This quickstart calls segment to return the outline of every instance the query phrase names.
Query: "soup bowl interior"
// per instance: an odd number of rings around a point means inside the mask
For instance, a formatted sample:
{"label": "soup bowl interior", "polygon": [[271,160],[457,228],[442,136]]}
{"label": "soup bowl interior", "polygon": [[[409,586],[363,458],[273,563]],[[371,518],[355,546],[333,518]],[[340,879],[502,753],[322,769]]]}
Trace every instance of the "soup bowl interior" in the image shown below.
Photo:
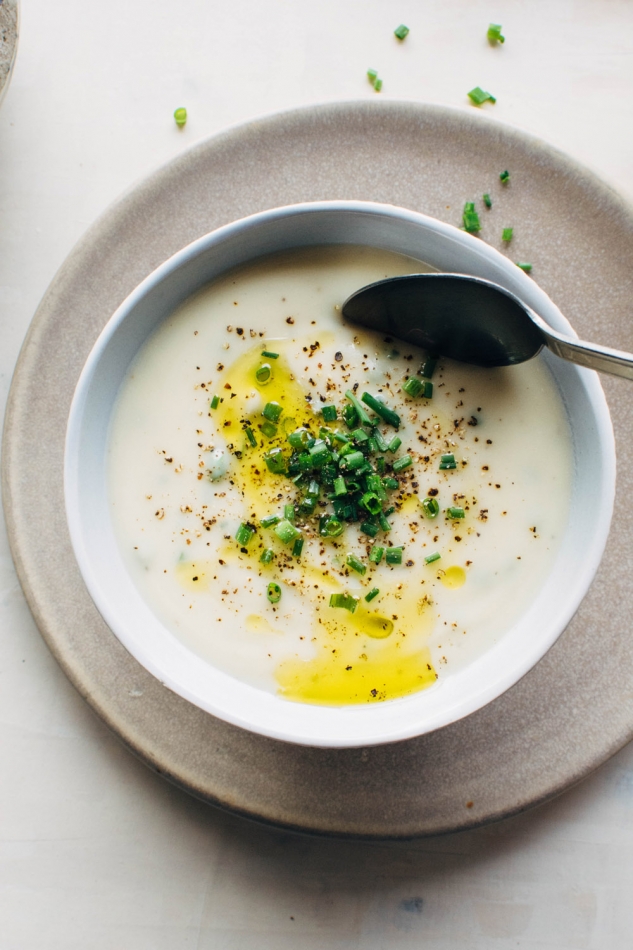
{"label": "soup bowl interior", "polygon": [[613,504],[615,473],[614,442],[609,414],[597,375],[544,353],[568,417],[573,449],[573,471],[569,516],[560,548],[547,579],[516,623],[486,652],[464,668],[439,679],[434,686],[404,698],[381,703],[335,707],[295,703],[242,682],[200,658],[171,633],[143,599],[126,568],[113,530],[108,497],[107,461],[109,428],[117,395],[132,361],[149,336],[185,299],[232,268],[277,251],[319,245],[362,245],[394,251],[425,262],[438,270],[470,274],[491,280],[513,292],[560,332],[573,334],[571,327],[543,291],[513,263],[480,240],[436,220],[399,208],[359,202],[326,202],[271,210],[226,226],[189,245],[150,275],[115,312],[96,342],[77,385],[68,422],[65,464],[65,492],[68,524],[77,561],[90,594],[109,627],[131,654],[166,686],[209,713],[251,731],[289,742],[325,747],[352,747],[395,741],[435,730],[474,712],[506,691],[537,663],[567,626],[592,581],[606,543]]}

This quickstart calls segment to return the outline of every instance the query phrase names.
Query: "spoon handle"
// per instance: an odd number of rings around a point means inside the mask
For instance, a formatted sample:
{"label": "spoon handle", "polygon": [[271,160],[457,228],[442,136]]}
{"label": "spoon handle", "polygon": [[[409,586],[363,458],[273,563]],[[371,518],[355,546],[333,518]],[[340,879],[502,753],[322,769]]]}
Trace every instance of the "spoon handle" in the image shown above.
{"label": "spoon handle", "polygon": [[548,348],[559,357],[588,368],[620,377],[633,380],[633,355],[625,352],[577,340],[558,333],[550,328],[544,321],[534,315],[538,324],[542,331]]}

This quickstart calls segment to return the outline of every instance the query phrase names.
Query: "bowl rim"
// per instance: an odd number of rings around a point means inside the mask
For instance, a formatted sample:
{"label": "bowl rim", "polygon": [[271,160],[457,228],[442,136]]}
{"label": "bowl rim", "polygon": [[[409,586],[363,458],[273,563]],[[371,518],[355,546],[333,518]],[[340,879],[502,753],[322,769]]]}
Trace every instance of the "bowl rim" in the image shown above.
{"label": "bowl rim", "polygon": [[[287,205],[258,212],[225,225],[193,241],[162,263],[129,294],[106,323],[86,360],[74,393],[68,420],[64,458],[64,490],[66,513],[73,550],[82,576],[97,609],[121,644],[158,680],[179,695],[213,715],[244,729],[275,739],[298,744],[329,748],[348,748],[403,740],[442,728],[484,707],[516,683],[544,656],[564,630],[578,608],[598,569],[609,531],[615,491],[615,446],[610,414],[596,372],[573,366],[573,371],[581,377],[595,415],[597,444],[604,471],[604,481],[593,512],[594,526],[593,544],[575,576],[574,594],[555,614],[550,635],[541,639],[538,650],[527,651],[522,661],[472,698],[447,714],[435,714],[425,726],[413,715],[408,725],[402,723],[376,735],[331,735],[326,738],[309,730],[308,734],[227,709],[208,697],[204,698],[178,680],[150,655],[144,654],[122,625],[92,563],[79,507],[80,487],[78,468],[81,454],[79,430],[90,390],[103,355],[118,331],[148,294],[185,265],[234,237],[283,217],[331,212],[371,214],[414,224],[443,235],[472,252],[478,246],[480,258],[498,264],[527,295],[541,302],[532,307],[556,329],[576,337],[568,322],[536,283],[496,249],[447,223],[408,209],[374,202],[333,200]],[[348,727],[369,711],[411,705],[429,693],[428,689],[403,698],[368,706],[323,707],[292,703],[293,708],[316,710],[316,719],[331,719],[334,710]],[[212,667],[221,676],[247,690],[282,704],[287,711],[289,701],[249,686]],[[177,641],[199,663],[209,664]],[[244,257],[244,263],[260,256]]]}

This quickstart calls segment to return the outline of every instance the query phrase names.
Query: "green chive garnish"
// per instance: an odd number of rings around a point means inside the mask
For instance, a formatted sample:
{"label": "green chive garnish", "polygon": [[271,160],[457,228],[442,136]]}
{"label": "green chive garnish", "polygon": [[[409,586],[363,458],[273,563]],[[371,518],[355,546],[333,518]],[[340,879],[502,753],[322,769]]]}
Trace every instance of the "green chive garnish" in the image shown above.
{"label": "green chive garnish", "polygon": [[174,112],[174,118],[176,123],[178,127],[182,127],[186,124],[187,118],[187,109],[183,107],[178,107]]}
{"label": "green chive garnish", "polygon": [[391,453],[395,453],[402,444],[402,440],[396,436],[390,442],[387,447],[387,451]]}
{"label": "green chive garnish", "polygon": [[420,370],[421,376],[429,380],[431,379],[435,371],[437,364],[437,357],[429,356],[425,361],[422,366]]}
{"label": "green chive garnish", "polygon": [[262,553],[260,557],[260,563],[268,564],[272,562],[274,555],[273,549],[266,548]]}
{"label": "green chive garnish", "polygon": [[267,591],[267,598],[271,604],[276,604],[280,601],[281,597],[281,589],[279,585],[273,582],[268,584]]}
{"label": "green chive garnish", "polygon": [[328,422],[335,421],[338,415],[337,411],[336,406],[332,405],[324,405],[321,409],[321,411],[324,421]]}
{"label": "green chive garnish", "polygon": [[451,470],[457,468],[457,464],[454,457],[454,454],[451,453],[442,455],[439,466],[439,470]]}
{"label": "green chive garnish", "polygon": [[446,513],[449,519],[462,519],[466,516],[463,507],[454,506],[447,508]]}
{"label": "green chive garnish", "polygon": [[373,563],[378,564],[381,562],[384,552],[384,547],[374,546],[371,551],[369,555],[369,560]]}
{"label": "green chive garnish", "polygon": [[346,398],[349,399],[352,405],[355,410],[359,420],[364,425],[371,426],[371,420],[367,412],[362,404],[351,390],[347,390],[345,393]]}
{"label": "green chive garnish", "polygon": [[259,366],[255,373],[256,380],[261,384],[267,383],[271,378],[272,373],[271,368],[269,364],[263,364]]}
{"label": "green chive garnish", "polygon": [[504,228],[502,231],[502,241],[507,242],[511,242],[513,235],[513,228]]}
{"label": "green chive garnish", "polygon": [[260,425],[260,429],[263,434],[269,439],[274,437],[277,433],[278,429],[276,425],[268,421],[266,421]]}
{"label": "green chive garnish", "polygon": [[264,350],[261,355],[265,358],[274,359],[278,359],[279,355],[278,353],[273,352],[265,350]]}
{"label": "green chive garnish", "polygon": [[373,85],[376,92],[380,92],[382,88],[383,84],[383,80],[381,78],[377,78],[374,82]]}
{"label": "green chive garnish", "polygon": [[274,532],[284,544],[288,544],[294,541],[301,536],[301,532],[288,520],[281,520],[274,528]]}
{"label": "green chive garnish", "polygon": [[403,41],[410,31],[406,25],[401,24],[394,30],[394,34],[399,40]]}
{"label": "green chive garnish", "polygon": [[481,229],[481,223],[473,202],[466,202],[463,211],[463,228],[469,233],[478,233]]}
{"label": "green chive garnish", "polygon": [[433,394],[433,383],[429,380],[424,381],[424,390],[423,397],[427,399],[432,398]]}
{"label": "green chive garnish", "polygon": [[413,461],[412,457],[408,454],[393,462],[392,468],[394,472],[399,472],[411,466]]}
{"label": "green chive garnish", "polygon": [[331,516],[324,516],[320,519],[319,528],[319,532],[321,536],[331,538],[340,536],[344,530],[344,524],[336,518]]}
{"label": "green chive garnish", "polygon": [[257,445],[257,441],[252,429],[248,426],[245,430],[246,435],[251,446],[256,447]]}
{"label": "green chive garnish", "polygon": [[385,558],[387,564],[401,564],[402,560],[403,546],[393,547],[387,548]]}
{"label": "green chive garnish", "polygon": [[339,465],[340,468],[345,471],[358,469],[365,464],[365,457],[361,451],[353,451],[341,458]]}
{"label": "green chive garnish", "polygon": [[247,546],[255,533],[255,528],[248,524],[242,523],[236,532],[235,539],[242,546]]}
{"label": "green chive garnish", "polygon": [[265,454],[264,458],[269,471],[275,474],[286,474],[286,465],[281,448],[274,448]]}
{"label": "green chive garnish", "polygon": [[210,408],[213,410],[217,409],[220,403],[220,398],[216,393],[211,400],[210,404]]}
{"label": "green chive garnish", "polygon": [[294,524],[295,520],[295,510],[294,505],[290,504],[286,504],[284,507],[284,519]]}
{"label": "green chive garnish", "polygon": [[529,274],[532,270],[533,266],[531,263],[525,262],[516,262],[517,266],[525,272]]}
{"label": "green chive garnish", "polygon": [[372,410],[388,424],[397,429],[400,425],[401,421],[400,416],[382,402],[367,392],[364,392],[362,396],[362,402],[369,406]]}
{"label": "green chive garnish", "polygon": [[422,500],[421,505],[425,516],[430,519],[437,517],[440,509],[439,504],[435,498],[431,497],[427,497]]}
{"label": "green chive garnish", "polygon": [[346,557],[346,562],[348,566],[361,575],[365,574],[367,569],[365,565],[352,553],[348,553]]}
{"label": "green chive garnish", "polygon": [[277,514],[266,516],[260,520],[260,526],[265,529],[272,527],[277,524],[281,521],[281,517]]}
{"label": "green chive garnish", "polygon": [[377,588],[372,588],[365,596],[365,601],[370,602],[378,596],[381,591]]}
{"label": "green chive garnish", "polygon": [[329,606],[335,608],[342,608],[347,610],[352,613],[355,611],[358,602],[358,598],[356,598],[351,595],[338,593],[330,596]]}
{"label": "green chive garnish", "polygon": [[416,377],[410,377],[402,386],[403,391],[413,398],[417,397],[424,389],[424,383]]}
{"label": "green chive garnish", "polygon": [[425,564],[430,564],[440,559],[441,557],[440,552],[436,552],[432,554],[425,557],[424,560]]}
{"label": "green chive garnish", "polygon": [[278,422],[283,410],[282,406],[276,402],[268,402],[262,411],[262,415],[268,420],[274,423]]}
{"label": "green chive garnish", "polygon": [[372,85],[373,85],[376,80],[378,76],[377,70],[371,68],[367,70],[367,76]]}
{"label": "green chive garnish", "polygon": [[510,174],[508,170],[506,169],[499,174],[500,181],[504,184],[508,183],[510,179]]}
{"label": "green chive garnish", "polygon": [[487,38],[491,44],[501,43],[505,43],[505,38],[501,33],[502,26],[498,24],[491,23],[488,28],[487,33]]}
{"label": "green chive garnish", "polygon": [[371,537],[375,537],[379,531],[379,526],[369,522],[364,522],[360,524],[360,531],[365,534]]}
{"label": "green chive garnish", "polygon": [[490,209],[492,206],[492,200],[490,194],[484,192],[483,197],[483,201],[486,208]]}
{"label": "green chive garnish", "polygon": [[304,543],[304,538],[302,537],[297,539],[296,539],[293,545],[292,553],[293,557],[299,558],[302,552]]}
{"label": "green chive garnish", "polygon": [[468,96],[474,104],[479,106],[483,104],[484,102],[489,101],[494,104],[496,102],[496,98],[491,93],[484,91],[481,87],[477,86],[467,93]]}

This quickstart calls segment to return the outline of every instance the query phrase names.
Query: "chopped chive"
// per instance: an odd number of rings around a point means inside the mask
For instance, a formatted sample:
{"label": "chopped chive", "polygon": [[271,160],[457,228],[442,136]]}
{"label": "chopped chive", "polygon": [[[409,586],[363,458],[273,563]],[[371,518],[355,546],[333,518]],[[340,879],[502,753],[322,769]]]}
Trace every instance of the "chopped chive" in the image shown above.
{"label": "chopped chive", "polygon": [[380,92],[382,88],[383,84],[383,80],[380,78],[376,78],[373,84],[373,85],[376,92]]}
{"label": "chopped chive", "polygon": [[248,426],[245,431],[247,438],[252,447],[257,447],[257,441],[252,429]]}
{"label": "chopped chive", "polygon": [[488,92],[484,91],[481,87],[477,86],[467,93],[468,96],[474,104],[479,106],[488,100],[494,104],[496,102],[496,98]]}
{"label": "chopped chive", "polygon": [[426,517],[430,519],[437,517],[440,509],[439,504],[435,498],[431,497],[426,497],[421,501],[421,506]]}
{"label": "chopped chive", "polygon": [[278,359],[279,355],[278,353],[273,352],[265,350],[264,350],[261,355],[262,357],[272,359]]}
{"label": "chopped chive", "polygon": [[211,400],[210,404],[210,408],[213,410],[217,409],[220,403],[220,398],[216,393]]}
{"label": "chopped chive", "polygon": [[399,472],[412,465],[413,460],[411,456],[408,454],[394,461],[392,467],[394,472]]}
{"label": "chopped chive", "polygon": [[294,524],[295,520],[295,509],[294,505],[290,504],[286,504],[284,507],[284,519]]}
{"label": "chopped chive", "polygon": [[367,76],[369,80],[372,84],[373,85],[378,76],[377,70],[371,68],[367,70]]}
{"label": "chopped chive", "polygon": [[318,482],[314,479],[310,481],[306,490],[307,495],[318,499],[320,492],[320,487]]}
{"label": "chopped chive", "polygon": [[374,438],[377,444],[378,448],[380,452],[386,452],[388,447],[388,443],[378,429],[374,429]]}
{"label": "chopped chive", "polygon": [[402,560],[403,546],[399,546],[397,547],[393,547],[387,548],[385,558],[387,564],[401,564]]}
{"label": "chopped chive", "polygon": [[492,206],[492,200],[490,194],[484,192],[483,197],[483,201],[486,208],[490,209]]}
{"label": "chopped chive", "polygon": [[377,588],[372,588],[365,596],[364,598],[366,602],[370,602],[378,596],[381,591]]}
{"label": "chopped chive", "polygon": [[369,560],[373,563],[378,564],[381,562],[384,552],[384,547],[374,546],[369,555]]}
{"label": "chopped chive", "polygon": [[278,431],[278,427],[271,422],[266,421],[260,425],[260,429],[263,434],[268,438],[272,438],[276,435]]}
{"label": "chopped chive", "polygon": [[401,24],[394,30],[394,34],[400,41],[404,40],[410,31],[406,25]]}
{"label": "chopped chive", "polygon": [[287,440],[293,448],[304,448],[310,437],[309,431],[305,428],[302,427],[292,432],[287,436]]}
{"label": "chopped chive", "polygon": [[347,565],[362,576],[366,573],[367,568],[358,557],[352,553],[348,553],[346,557],[346,561]]}
{"label": "chopped chive", "polygon": [[462,218],[463,222],[463,228],[469,233],[475,233],[481,231],[481,225],[478,213],[476,212],[474,202],[466,202],[464,206]]}
{"label": "chopped chive", "polygon": [[268,584],[267,591],[267,599],[271,604],[275,604],[279,602],[281,598],[281,589],[279,585],[273,582]]}
{"label": "chopped chive", "polygon": [[510,174],[508,170],[506,169],[499,174],[500,181],[504,184],[508,183],[510,179]]}
{"label": "chopped chive", "polygon": [[445,454],[441,454],[441,462],[449,463],[455,461],[455,458],[453,453],[449,453]]}
{"label": "chopped chive", "polygon": [[382,402],[367,392],[363,392],[362,401],[367,405],[388,424],[397,429],[400,425],[401,421],[400,416]]}
{"label": "chopped chive", "polygon": [[384,513],[380,513],[378,517],[380,524],[381,529],[386,533],[390,532],[391,526]]}
{"label": "chopped chive", "polygon": [[400,484],[398,480],[391,477],[386,477],[382,479],[382,483],[385,488],[392,490],[398,488]]}
{"label": "chopped chive", "polygon": [[360,468],[365,462],[365,456],[359,451],[352,451],[341,459],[339,466],[342,470],[352,470]]}
{"label": "chopped chive", "polygon": [[356,598],[351,595],[338,593],[330,596],[329,606],[335,608],[343,608],[353,613],[355,610],[358,602],[358,598]]}
{"label": "chopped chive", "polygon": [[424,383],[416,377],[410,377],[402,386],[403,391],[413,398],[417,397],[424,389]]}
{"label": "chopped chive", "polygon": [[330,422],[336,420],[338,415],[337,409],[335,405],[324,405],[321,409],[321,411],[324,421]]}
{"label": "chopped chive", "polygon": [[273,560],[274,554],[273,549],[265,548],[260,557],[260,562],[265,564],[269,564]]}
{"label": "chopped chive", "polygon": [[440,552],[436,552],[432,554],[425,557],[424,560],[425,564],[430,564],[440,559],[441,557]]}
{"label": "chopped chive", "polygon": [[262,415],[268,420],[274,423],[278,423],[280,417],[283,411],[282,406],[276,402],[268,402],[262,411]]}
{"label": "chopped chive", "polygon": [[345,480],[342,476],[337,476],[334,481],[334,494],[338,497],[340,497],[347,494],[347,486]]}
{"label": "chopped chive", "polygon": [[337,518],[330,516],[324,516],[320,519],[319,528],[319,532],[322,537],[339,537],[344,531],[344,524]]}
{"label": "chopped chive", "polygon": [[440,459],[439,470],[449,470],[458,468],[454,456],[451,452],[450,454],[443,454]]}
{"label": "chopped chive", "polygon": [[288,520],[281,520],[274,528],[275,533],[284,544],[288,544],[301,536],[301,532]]}
{"label": "chopped chive", "polygon": [[402,444],[402,440],[396,436],[391,441],[387,446],[387,450],[391,453],[395,453]]}
{"label": "chopped chive", "polygon": [[271,368],[269,364],[263,364],[258,367],[255,373],[256,380],[261,384],[265,384],[270,380],[272,373]]}
{"label": "chopped chive", "polygon": [[382,509],[382,504],[376,493],[372,492],[365,492],[360,499],[360,505],[373,515],[377,515]]}
{"label": "chopped chive", "polygon": [[173,112],[174,119],[178,127],[182,128],[186,124],[187,118],[187,109],[183,107],[179,107]]}
{"label": "chopped chive", "polygon": [[369,440],[369,436],[364,429],[358,428],[351,433],[352,438],[357,444],[361,444],[366,442]]}
{"label": "chopped chive", "polygon": [[365,534],[371,537],[375,537],[379,530],[379,526],[376,525],[369,522],[363,522],[360,526],[360,531]]}
{"label": "chopped chive", "polygon": [[425,378],[429,380],[431,379],[435,371],[437,364],[437,358],[429,355],[421,367],[420,374]]}
{"label": "chopped chive", "polygon": [[451,519],[463,519],[465,516],[465,512],[463,508],[458,506],[453,506],[446,509],[447,516]]}
{"label": "chopped chive", "polygon": [[502,231],[502,241],[507,242],[511,242],[513,235],[513,228],[504,228]]}
{"label": "chopped chive", "polygon": [[487,38],[491,44],[501,43],[505,43],[505,38],[501,32],[502,27],[500,24],[496,24],[490,23],[487,32]]}
{"label": "chopped chive", "polygon": [[423,397],[430,400],[433,396],[433,383],[429,380],[424,381],[424,390]]}
{"label": "chopped chive", "polygon": [[532,270],[533,266],[531,263],[525,262],[516,262],[516,265],[526,273],[530,273]]}
{"label": "chopped chive", "polygon": [[265,529],[272,527],[277,524],[281,521],[281,516],[277,514],[266,516],[260,519],[260,526]]}
{"label": "chopped chive", "polygon": [[249,524],[242,523],[236,532],[235,539],[242,546],[247,546],[255,533],[255,528]]}
{"label": "chopped chive", "polygon": [[360,422],[365,425],[371,425],[371,420],[367,412],[362,404],[352,391],[348,390],[345,393],[346,398],[350,400]]}
{"label": "chopped chive", "polygon": [[385,510],[383,514],[387,517],[394,513],[395,509],[395,506],[390,506]]}
{"label": "chopped chive", "polygon": [[302,552],[304,543],[304,538],[302,537],[297,539],[296,539],[293,545],[292,553],[293,557],[299,558]]}
{"label": "chopped chive", "polygon": [[275,474],[286,474],[286,463],[281,449],[277,447],[272,449],[264,455],[264,459],[269,470],[270,471]]}

